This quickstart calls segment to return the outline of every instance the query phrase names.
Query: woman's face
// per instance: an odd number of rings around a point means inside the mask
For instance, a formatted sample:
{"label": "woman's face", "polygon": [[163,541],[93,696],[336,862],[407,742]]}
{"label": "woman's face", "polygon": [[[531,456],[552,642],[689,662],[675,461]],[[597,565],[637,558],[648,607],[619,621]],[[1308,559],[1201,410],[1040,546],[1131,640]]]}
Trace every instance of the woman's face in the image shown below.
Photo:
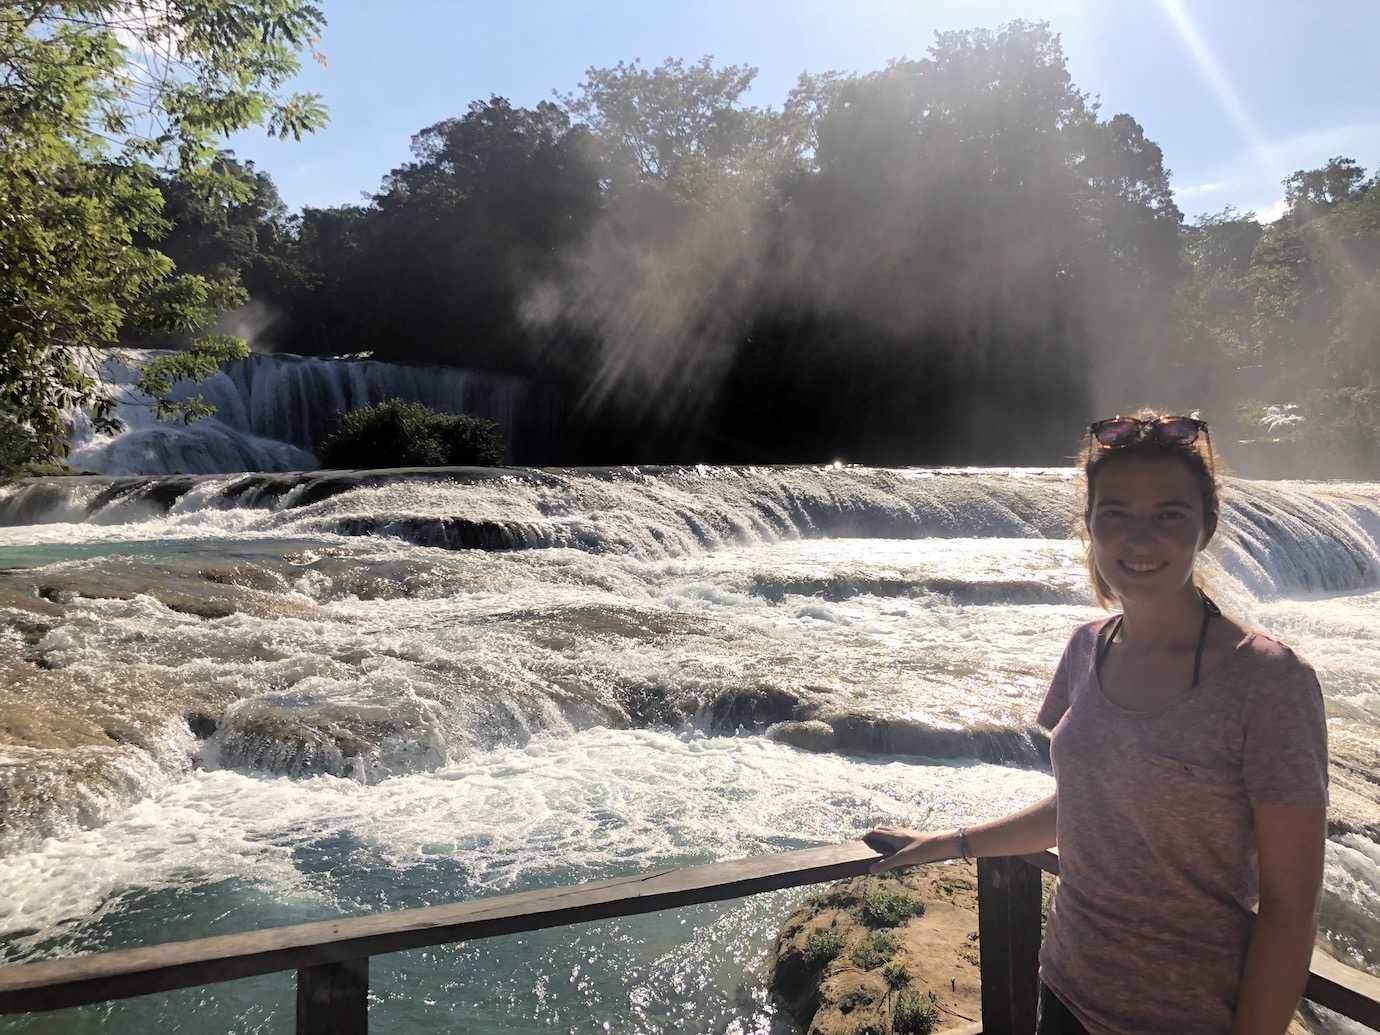
{"label": "woman's face", "polygon": [[1185,463],[1173,458],[1127,458],[1108,461],[1095,474],[1088,525],[1095,563],[1104,580],[1122,600],[1171,595],[1181,590],[1191,579],[1196,555],[1206,545],[1215,530],[1215,523],[1205,517],[1199,483]]}

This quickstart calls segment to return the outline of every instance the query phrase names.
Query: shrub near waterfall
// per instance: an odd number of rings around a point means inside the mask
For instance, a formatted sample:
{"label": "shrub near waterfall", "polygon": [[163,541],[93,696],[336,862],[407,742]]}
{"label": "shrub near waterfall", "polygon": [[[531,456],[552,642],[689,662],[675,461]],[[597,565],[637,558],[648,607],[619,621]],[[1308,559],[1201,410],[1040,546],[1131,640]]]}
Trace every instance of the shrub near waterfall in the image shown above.
{"label": "shrub near waterfall", "polygon": [[439,412],[420,403],[391,398],[372,406],[345,413],[329,436],[320,443],[317,451],[323,467],[329,469],[370,469],[415,466],[494,466],[502,463],[504,450],[502,437],[495,422],[467,415]]}

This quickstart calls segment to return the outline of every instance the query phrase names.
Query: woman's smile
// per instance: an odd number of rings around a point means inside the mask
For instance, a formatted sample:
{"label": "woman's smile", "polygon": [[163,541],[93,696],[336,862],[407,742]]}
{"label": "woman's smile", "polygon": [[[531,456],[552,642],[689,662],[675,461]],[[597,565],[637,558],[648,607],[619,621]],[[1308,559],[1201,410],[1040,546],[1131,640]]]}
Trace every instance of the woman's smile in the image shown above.
{"label": "woman's smile", "polygon": [[1166,562],[1120,560],[1116,562],[1122,571],[1133,577],[1142,577],[1155,574],[1169,566]]}

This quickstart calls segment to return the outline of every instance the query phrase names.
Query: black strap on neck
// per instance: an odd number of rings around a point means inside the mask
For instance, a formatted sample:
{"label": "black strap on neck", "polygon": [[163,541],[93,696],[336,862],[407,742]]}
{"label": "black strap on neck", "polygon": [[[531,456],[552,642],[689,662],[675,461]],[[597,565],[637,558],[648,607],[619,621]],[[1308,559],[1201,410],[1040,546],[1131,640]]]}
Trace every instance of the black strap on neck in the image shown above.
{"label": "black strap on neck", "polygon": [[1199,593],[1203,607],[1203,615],[1195,655],[1192,687],[1196,689],[1199,683],[1201,664],[1206,644],[1209,623],[1212,616],[1221,614],[1220,608],[1200,589]]}
{"label": "black strap on neck", "polygon": [[[1213,616],[1221,614],[1220,608],[1200,589],[1199,594],[1203,607],[1203,615],[1195,655],[1192,686],[1195,690],[1199,686],[1202,659],[1206,645],[1207,635],[1210,620]],[[1098,648],[1095,660],[1095,669],[1099,673],[1107,652],[1121,628],[1124,615],[1118,614],[1110,626],[1110,631],[1103,636]]]}

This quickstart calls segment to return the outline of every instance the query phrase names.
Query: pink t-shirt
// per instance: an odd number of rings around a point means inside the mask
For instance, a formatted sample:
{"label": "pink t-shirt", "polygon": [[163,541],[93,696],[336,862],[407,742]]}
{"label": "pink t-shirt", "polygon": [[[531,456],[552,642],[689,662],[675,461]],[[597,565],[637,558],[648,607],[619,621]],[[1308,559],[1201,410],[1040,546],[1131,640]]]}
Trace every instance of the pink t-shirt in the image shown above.
{"label": "pink t-shirt", "polygon": [[1121,708],[1102,693],[1094,666],[1097,636],[1111,618],[1081,625],[1069,639],[1037,721],[1051,732],[1051,754],[1059,802],[1057,832],[1061,871],[1040,954],[1041,977],[1093,1035],[1225,1035],[1230,1028],[1259,889],[1251,804],[1326,807],[1328,781],[1326,723],[1320,687],[1312,667],[1285,645],[1259,632],[1246,635],[1230,658],[1185,696],[1154,713]]}

